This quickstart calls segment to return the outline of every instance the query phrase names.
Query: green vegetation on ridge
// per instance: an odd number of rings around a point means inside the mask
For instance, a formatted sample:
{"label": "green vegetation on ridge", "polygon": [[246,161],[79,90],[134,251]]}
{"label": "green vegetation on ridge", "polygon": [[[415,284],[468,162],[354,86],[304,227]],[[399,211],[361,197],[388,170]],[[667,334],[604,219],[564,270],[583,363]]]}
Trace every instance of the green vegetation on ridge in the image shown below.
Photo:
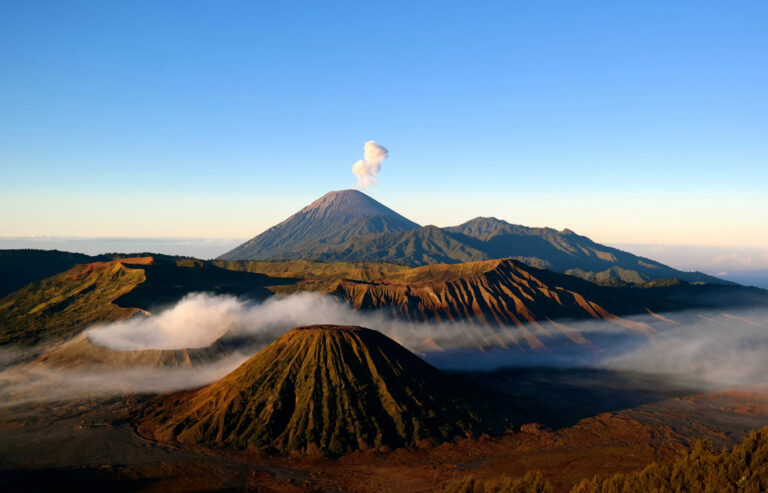
{"label": "green vegetation on ridge", "polygon": [[[708,441],[699,441],[691,452],[671,464],[663,465],[654,463],[640,471],[614,475],[608,478],[598,476],[583,481],[572,489],[570,493],[655,493],[678,492],[703,493],[762,493],[768,490],[768,427],[753,432],[742,443],[730,449],[716,451]],[[470,476],[451,482],[442,489],[443,493],[548,493],[553,491],[552,485],[538,473],[531,472],[521,479],[506,478],[478,479]]]}

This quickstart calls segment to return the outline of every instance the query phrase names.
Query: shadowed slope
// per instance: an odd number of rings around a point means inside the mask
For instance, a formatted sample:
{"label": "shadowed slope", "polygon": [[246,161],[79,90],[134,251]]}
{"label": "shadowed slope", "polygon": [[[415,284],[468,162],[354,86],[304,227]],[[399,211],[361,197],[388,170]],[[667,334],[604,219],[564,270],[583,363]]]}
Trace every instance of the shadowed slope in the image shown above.
{"label": "shadowed slope", "polygon": [[479,423],[465,407],[455,389],[457,385],[439,371],[387,337],[373,330],[357,327],[323,325],[296,328],[290,331],[220,381],[198,391],[158,398],[148,406],[140,428],[142,432],[161,440],[233,448],[257,447],[269,451],[317,451],[326,455],[338,455],[357,448],[413,446],[423,441],[447,440],[479,428]]}
{"label": "shadowed slope", "polygon": [[446,232],[464,236],[467,244],[483,252],[490,258],[513,257],[537,267],[574,275],[591,281],[604,282],[612,279],[632,283],[639,283],[655,279],[680,279],[689,282],[701,282],[727,284],[731,283],[697,272],[683,272],[647,258],[640,257],[618,249],[599,244],[586,237],[569,230],[558,231],[552,228],[535,228],[512,224],[492,217],[478,217],[458,226],[443,228]]}
{"label": "shadowed slope", "polygon": [[0,250],[0,298],[30,283],[44,279],[69,269],[77,265],[96,261],[111,260],[105,256],[92,257],[88,255],[55,250],[13,249],[11,250]]}
{"label": "shadowed slope", "polygon": [[442,263],[452,263],[482,260],[489,258],[485,253],[469,245],[460,238],[446,232],[435,226],[426,226],[421,228],[398,232],[362,235],[334,245],[322,244],[307,245],[302,254],[309,258],[324,261],[378,261],[398,263],[414,266]]}
{"label": "shadowed slope", "polygon": [[221,260],[308,260],[332,262],[349,261],[387,262],[415,266],[443,263],[453,263],[505,258],[514,258],[536,267],[574,275],[593,282],[642,284],[647,281],[661,279],[679,279],[688,282],[730,283],[698,272],[683,272],[646,258],[596,243],[569,230],[558,231],[551,228],[534,228],[511,224],[492,217],[479,217],[454,227],[419,226],[355,189],[329,193],[284,221],[220,257]]}
{"label": "shadowed slope", "polygon": [[371,233],[379,233],[403,231],[418,228],[418,225],[357,190],[343,190],[330,192],[287,219],[227,253],[218,258],[225,260],[257,259],[262,260],[297,259],[306,257],[307,250],[321,250],[331,245],[337,245],[355,237]]}

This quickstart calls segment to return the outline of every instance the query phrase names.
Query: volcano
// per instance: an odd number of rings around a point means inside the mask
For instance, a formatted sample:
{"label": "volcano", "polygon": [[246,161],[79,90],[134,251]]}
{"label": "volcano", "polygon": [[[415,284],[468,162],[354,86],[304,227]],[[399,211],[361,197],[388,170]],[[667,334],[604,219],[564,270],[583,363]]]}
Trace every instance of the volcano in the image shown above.
{"label": "volcano", "polygon": [[684,272],[652,260],[597,243],[568,229],[560,231],[546,227],[528,227],[514,224],[492,217],[478,217],[454,227],[420,226],[357,190],[344,190],[330,192],[279,224],[221,256],[218,260],[243,261],[309,260],[327,262],[341,262],[378,261],[412,266],[479,261],[492,259],[513,258],[531,266],[580,277],[591,282],[614,285],[641,285],[649,281],[664,279],[677,279],[691,283],[726,284],[730,283],[699,272]]}
{"label": "volcano", "polygon": [[457,382],[425,362],[392,340],[374,330],[353,326],[314,325],[293,329],[218,382],[196,391],[160,397],[148,404],[140,421],[139,429],[143,434],[162,441],[219,448],[241,449],[251,447],[268,452],[286,453],[296,451],[335,456],[357,449],[381,449],[430,444],[479,431],[482,423],[468,407],[465,392],[457,390]]}
{"label": "volcano", "polygon": [[268,260],[278,260],[306,257],[314,250],[323,251],[330,245],[336,245],[358,236],[374,233],[387,233],[405,231],[419,228],[419,225],[395,212],[362,192],[351,190],[331,191],[287,219],[218,258],[224,260],[257,259]]}

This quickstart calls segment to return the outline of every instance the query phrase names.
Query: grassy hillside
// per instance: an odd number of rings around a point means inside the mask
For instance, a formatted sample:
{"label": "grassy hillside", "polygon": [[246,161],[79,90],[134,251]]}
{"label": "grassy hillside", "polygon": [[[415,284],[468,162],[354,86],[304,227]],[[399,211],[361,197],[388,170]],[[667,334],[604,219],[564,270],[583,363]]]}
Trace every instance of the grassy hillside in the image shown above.
{"label": "grassy hillside", "polygon": [[513,258],[529,265],[575,276],[597,283],[612,281],[634,284],[660,279],[679,279],[691,282],[730,284],[726,281],[699,273],[683,272],[651,260],[596,243],[589,239],[569,231],[559,232],[550,228],[528,228],[504,223],[504,227],[498,229],[494,235],[474,233],[474,229],[461,227],[441,228],[430,226],[404,231],[355,235],[330,236],[324,240],[302,243],[278,258],[336,262],[363,261],[392,263],[416,266],[444,263],[455,263],[504,258]]}
{"label": "grassy hillside", "polygon": [[275,279],[262,274],[238,272],[220,268],[208,262],[191,259],[175,259],[169,256],[124,258],[117,260],[79,265],[57,275],[32,283],[0,300],[0,345],[13,343],[30,346],[42,341],[71,337],[93,323],[126,319],[141,310],[150,311],[177,301],[190,292],[205,292],[246,296],[257,300],[272,295],[266,286],[284,283],[286,279]]}
{"label": "grassy hillside", "polygon": [[337,455],[356,449],[395,447],[446,440],[481,428],[479,421],[465,405],[455,382],[390,339],[375,331],[358,327],[308,326],[290,331],[220,381],[200,390],[157,399],[148,405],[140,426],[141,432],[161,440],[239,449],[249,447],[282,453],[293,451],[316,452],[326,455]]}
{"label": "grassy hillside", "polygon": [[[42,341],[70,336],[92,323],[125,319],[139,312],[137,307],[120,307],[114,301],[146,280],[144,269],[132,268],[118,261],[79,265],[65,272],[31,284],[0,300],[0,344],[16,343],[30,346]],[[131,261],[140,264],[151,260],[139,258]]]}
{"label": "grassy hillside", "polygon": [[467,244],[434,226],[427,226],[422,228],[401,232],[363,235],[329,248],[325,245],[307,245],[305,252],[308,258],[326,261],[350,260],[355,261],[365,260],[398,263],[413,266],[441,263],[455,263],[481,260],[490,258],[483,252]]}

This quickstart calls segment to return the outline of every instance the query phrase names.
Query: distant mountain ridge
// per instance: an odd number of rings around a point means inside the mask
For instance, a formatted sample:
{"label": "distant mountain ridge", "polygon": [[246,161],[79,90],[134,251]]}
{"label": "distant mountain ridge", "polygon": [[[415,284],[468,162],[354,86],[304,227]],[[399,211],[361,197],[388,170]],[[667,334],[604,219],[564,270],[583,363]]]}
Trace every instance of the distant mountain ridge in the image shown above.
{"label": "distant mountain ridge", "polygon": [[331,191],[287,219],[245,243],[219,257],[223,260],[255,259],[274,260],[289,258],[302,258],[306,249],[318,244],[321,250],[324,245],[334,244],[367,234],[405,231],[419,228],[419,225],[411,221],[359,191],[355,190]]}
{"label": "distant mountain ridge", "polygon": [[560,231],[550,228],[537,228],[515,225],[493,217],[478,217],[454,227],[420,226],[357,190],[343,190],[328,193],[286,220],[221,256],[219,260],[309,260],[330,262],[345,261],[380,261],[415,266],[443,263],[454,263],[505,258],[513,258],[536,267],[577,276],[597,283],[626,283],[637,284],[660,279],[679,279],[684,281],[725,284],[731,283],[702,273],[680,271],[655,261],[597,243],[568,229]]}

